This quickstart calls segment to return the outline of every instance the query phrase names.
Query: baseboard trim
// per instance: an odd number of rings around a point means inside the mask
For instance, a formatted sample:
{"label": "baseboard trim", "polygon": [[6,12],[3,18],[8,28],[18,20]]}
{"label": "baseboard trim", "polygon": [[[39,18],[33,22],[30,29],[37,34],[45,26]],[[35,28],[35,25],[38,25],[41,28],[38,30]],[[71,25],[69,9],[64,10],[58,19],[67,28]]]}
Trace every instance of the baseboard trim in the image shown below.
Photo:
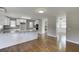
{"label": "baseboard trim", "polygon": [[56,38],[56,36],[54,35],[47,34],[47,36],[54,37]]}
{"label": "baseboard trim", "polygon": [[[75,44],[79,44],[79,42],[72,41],[70,40],[65,40],[67,41]],[[47,36],[51,37],[55,37],[56,39],[56,36],[55,35],[51,35],[47,34]]]}
{"label": "baseboard trim", "polygon": [[71,41],[72,40],[67,40],[67,41],[75,44],[79,44],[79,42]]}

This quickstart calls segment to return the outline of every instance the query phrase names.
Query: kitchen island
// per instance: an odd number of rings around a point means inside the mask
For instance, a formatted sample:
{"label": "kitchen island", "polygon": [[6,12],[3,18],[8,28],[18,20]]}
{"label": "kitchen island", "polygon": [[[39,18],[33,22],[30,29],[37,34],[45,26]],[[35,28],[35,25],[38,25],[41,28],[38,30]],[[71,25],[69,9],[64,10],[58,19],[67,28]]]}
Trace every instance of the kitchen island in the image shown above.
{"label": "kitchen island", "polygon": [[12,46],[18,44],[30,41],[30,40],[34,40],[38,38],[38,32],[36,31],[28,31],[24,32],[20,32],[8,33],[0,33],[0,49],[1,49]]}

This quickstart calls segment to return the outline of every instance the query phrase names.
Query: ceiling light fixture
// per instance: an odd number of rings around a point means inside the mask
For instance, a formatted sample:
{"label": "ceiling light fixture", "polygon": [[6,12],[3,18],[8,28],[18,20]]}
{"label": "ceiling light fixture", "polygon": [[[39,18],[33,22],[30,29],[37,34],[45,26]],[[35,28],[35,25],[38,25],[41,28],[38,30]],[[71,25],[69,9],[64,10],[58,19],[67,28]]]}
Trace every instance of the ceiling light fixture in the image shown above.
{"label": "ceiling light fixture", "polygon": [[45,11],[42,10],[38,11],[38,13],[45,13],[43,12]]}
{"label": "ceiling light fixture", "polygon": [[45,13],[47,10],[44,8],[39,8],[35,10],[37,11],[35,12],[40,13]]}

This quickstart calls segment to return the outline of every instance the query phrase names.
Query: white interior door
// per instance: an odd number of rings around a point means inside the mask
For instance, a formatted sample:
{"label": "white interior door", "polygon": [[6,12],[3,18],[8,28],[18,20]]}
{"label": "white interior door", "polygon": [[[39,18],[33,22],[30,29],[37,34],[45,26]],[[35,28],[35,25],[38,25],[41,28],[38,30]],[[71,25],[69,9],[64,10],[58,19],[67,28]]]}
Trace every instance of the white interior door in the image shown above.
{"label": "white interior door", "polygon": [[66,47],[66,16],[64,14],[63,16],[59,16],[57,19],[56,27],[57,37],[57,44],[59,51],[65,51]]}

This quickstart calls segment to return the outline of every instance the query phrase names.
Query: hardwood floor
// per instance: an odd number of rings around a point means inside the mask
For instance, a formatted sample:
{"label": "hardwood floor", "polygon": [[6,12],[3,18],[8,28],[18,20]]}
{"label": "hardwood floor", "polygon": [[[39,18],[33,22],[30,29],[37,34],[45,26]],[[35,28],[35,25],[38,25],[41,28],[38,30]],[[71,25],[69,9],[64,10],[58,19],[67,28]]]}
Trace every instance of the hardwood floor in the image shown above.
{"label": "hardwood floor", "polygon": [[[43,36],[39,36],[38,39],[37,39],[27,42],[13,46],[6,48],[0,50],[0,52],[57,52],[58,51],[56,42],[56,38],[52,37]],[[67,46],[66,51],[70,51],[74,52],[79,51],[79,45],[73,43],[67,42]]]}
{"label": "hardwood floor", "polygon": [[66,51],[69,52],[79,52],[79,44],[71,43],[72,42],[67,42],[67,46]]}

